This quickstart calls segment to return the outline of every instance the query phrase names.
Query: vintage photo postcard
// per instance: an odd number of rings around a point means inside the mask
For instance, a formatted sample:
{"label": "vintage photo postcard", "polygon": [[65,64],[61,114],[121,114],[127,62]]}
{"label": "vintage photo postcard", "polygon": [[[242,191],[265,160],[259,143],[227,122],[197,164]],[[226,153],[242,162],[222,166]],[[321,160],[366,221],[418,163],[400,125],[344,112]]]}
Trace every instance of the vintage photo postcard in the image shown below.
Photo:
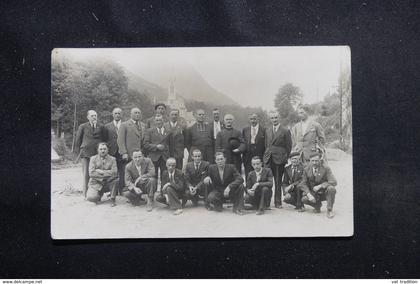
{"label": "vintage photo postcard", "polygon": [[350,47],[344,46],[314,46],[310,47],[209,47],[187,48],[60,48],[52,50],[51,61],[51,235],[53,239],[160,238],[321,237],[353,236],[352,108]]}

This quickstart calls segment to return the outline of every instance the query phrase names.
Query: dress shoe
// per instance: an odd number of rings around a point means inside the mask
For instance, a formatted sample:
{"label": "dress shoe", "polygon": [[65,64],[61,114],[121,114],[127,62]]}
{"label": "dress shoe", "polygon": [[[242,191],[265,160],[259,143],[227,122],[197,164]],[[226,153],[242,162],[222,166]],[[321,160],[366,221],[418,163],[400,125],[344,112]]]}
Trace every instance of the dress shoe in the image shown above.
{"label": "dress shoe", "polygon": [[305,212],[305,208],[303,207],[302,207],[298,209],[298,212],[302,213],[300,212]]}
{"label": "dress shoe", "polygon": [[332,218],[336,215],[335,214],[332,210],[328,210],[330,211],[327,211],[327,217],[331,219]]}
{"label": "dress shoe", "polygon": [[319,207],[318,207],[314,209],[314,213],[321,213],[321,211]]}
{"label": "dress shoe", "polygon": [[115,200],[111,200],[111,207],[115,207],[116,205],[116,204]]}
{"label": "dress shoe", "polygon": [[233,213],[241,216],[245,214],[240,210],[234,210]]}
{"label": "dress shoe", "polygon": [[183,213],[183,210],[182,209],[179,209],[175,210],[173,214],[175,215],[179,215]]}
{"label": "dress shoe", "polygon": [[278,204],[277,205],[276,203],[275,208],[279,209],[283,208],[282,205]]}
{"label": "dress shoe", "polygon": [[262,210],[258,210],[256,213],[256,215],[263,215],[264,213],[264,211]]}

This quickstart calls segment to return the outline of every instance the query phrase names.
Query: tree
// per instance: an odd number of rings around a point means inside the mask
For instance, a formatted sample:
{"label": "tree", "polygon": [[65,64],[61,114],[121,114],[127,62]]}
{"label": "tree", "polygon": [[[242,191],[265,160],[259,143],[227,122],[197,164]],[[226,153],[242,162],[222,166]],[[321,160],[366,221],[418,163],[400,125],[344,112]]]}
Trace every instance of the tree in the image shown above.
{"label": "tree", "polygon": [[287,125],[298,121],[298,118],[296,110],[297,107],[301,102],[303,95],[299,87],[295,86],[291,83],[286,83],[281,87],[276,95],[274,103],[275,107],[279,112],[281,120]]}

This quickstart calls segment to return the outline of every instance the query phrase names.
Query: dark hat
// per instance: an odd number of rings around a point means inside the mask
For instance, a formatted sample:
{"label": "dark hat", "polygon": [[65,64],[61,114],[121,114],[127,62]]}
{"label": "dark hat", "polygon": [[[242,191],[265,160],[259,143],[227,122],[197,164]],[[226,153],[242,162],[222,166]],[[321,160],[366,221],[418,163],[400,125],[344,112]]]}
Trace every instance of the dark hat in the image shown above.
{"label": "dark hat", "polygon": [[229,146],[230,150],[233,150],[239,148],[240,144],[240,140],[236,137],[232,137],[228,139]]}
{"label": "dark hat", "polygon": [[168,204],[166,198],[162,193],[160,196],[159,194],[156,198],[156,201],[163,204]]}
{"label": "dark hat", "polygon": [[163,106],[166,110],[166,105],[163,103],[157,103],[154,108],[156,110],[159,106]]}
{"label": "dark hat", "polygon": [[311,153],[309,157],[310,158],[316,157],[320,157],[320,154],[317,152],[313,152],[315,153]]}
{"label": "dark hat", "polygon": [[294,151],[290,153],[290,158],[295,157],[293,156],[298,156],[301,154],[299,152],[295,151]]}

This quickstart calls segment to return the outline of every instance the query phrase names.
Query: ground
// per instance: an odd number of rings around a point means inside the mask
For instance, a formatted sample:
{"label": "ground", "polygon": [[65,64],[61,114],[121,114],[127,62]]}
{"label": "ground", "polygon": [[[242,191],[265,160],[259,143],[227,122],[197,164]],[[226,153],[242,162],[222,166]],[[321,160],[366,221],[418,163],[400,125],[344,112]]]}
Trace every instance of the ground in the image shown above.
{"label": "ground", "polygon": [[110,202],[104,196],[102,204],[96,205],[83,200],[82,195],[79,190],[81,186],[81,167],[51,170],[51,234],[54,239],[86,239],[117,238],[144,238],[193,237],[260,237],[351,236],[353,232],[353,191],[352,158],[348,155],[340,155],[337,160],[329,161],[330,166],[338,181],[336,200],[334,208],[336,215],[332,220],[326,217],[326,205],[324,201],[321,214],[314,214],[311,207],[306,206],[307,210],[302,213],[297,212],[292,206],[286,205],[281,209],[272,208],[263,215],[259,216],[253,211],[246,211],[242,217],[231,213],[231,208],[226,207],[222,213],[207,211],[201,203],[199,207],[193,208],[189,200],[183,214],[175,216],[166,206],[160,205],[151,212],[147,212],[145,206],[135,207],[128,203],[124,197],[117,196],[117,207],[110,207]]}

